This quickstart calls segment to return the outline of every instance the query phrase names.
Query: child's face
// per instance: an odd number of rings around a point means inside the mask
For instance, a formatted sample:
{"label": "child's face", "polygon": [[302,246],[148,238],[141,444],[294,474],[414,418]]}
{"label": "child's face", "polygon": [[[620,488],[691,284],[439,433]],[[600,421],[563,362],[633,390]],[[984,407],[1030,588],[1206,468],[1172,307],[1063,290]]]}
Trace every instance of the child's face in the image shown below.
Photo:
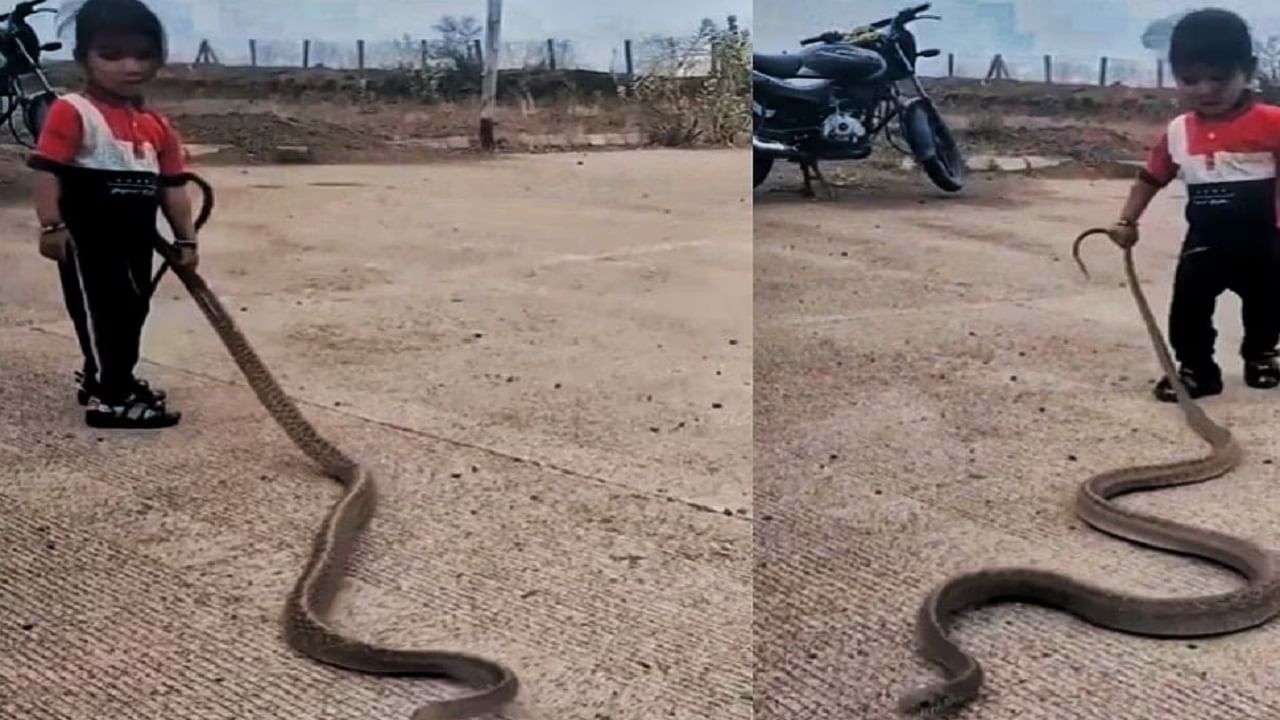
{"label": "child's face", "polygon": [[1180,94],[1183,101],[1189,108],[1207,117],[1223,116],[1230,113],[1240,101],[1248,87],[1251,74],[1240,68],[1229,70],[1198,64],[1176,69],[1176,75]]}
{"label": "child's face", "polygon": [[137,97],[141,95],[145,86],[155,77],[161,65],[158,50],[149,39],[139,36],[106,36],[94,42],[87,53],[86,70],[89,80],[108,92],[125,97]]}

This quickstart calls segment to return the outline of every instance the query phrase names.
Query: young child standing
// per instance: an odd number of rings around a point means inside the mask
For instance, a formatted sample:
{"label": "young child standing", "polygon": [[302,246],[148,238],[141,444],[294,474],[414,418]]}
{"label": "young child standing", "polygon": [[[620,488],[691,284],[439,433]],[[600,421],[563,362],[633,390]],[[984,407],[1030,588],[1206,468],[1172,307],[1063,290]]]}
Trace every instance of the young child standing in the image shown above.
{"label": "young child standing", "polygon": [[[1231,12],[1213,9],[1189,13],[1175,26],[1169,60],[1183,100],[1190,110],[1172,121],[1151,152],[1147,166],[1134,186],[1110,237],[1124,248],[1139,241],[1138,222],[1156,194],[1180,175],[1188,187],[1186,217],[1189,227],[1177,267],[1169,316],[1169,339],[1178,361],[1180,378],[1193,398],[1217,394],[1223,390],[1222,371],[1213,359],[1217,334],[1212,321],[1217,298],[1228,289],[1242,298],[1244,339],[1240,348],[1246,385],[1266,390],[1280,385],[1277,346],[1280,341],[1280,194],[1277,187],[1277,168],[1280,157],[1280,108],[1260,103],[1248,88],[1258,69],[1253,40],[1245,20]],[[1177,401],[1168,377],[1156,384],[1154,395],[1165,403]]]}
{"label": "young child standing", "polygon": [[79,394],[89,426],[109,428],[157,428],[177,425],[182,414],[166,408],[165,395],[134,375],[150,301],[149,294],[158,211],[163,210],[176,238],[184,267],[198,264],[191,203],[180,177],[185,171],[181,138],[168,121],[145,104],[143,90],[167,60],[166,37],[159,18],[139,0],[87,0],[76,13],[74,57],[85,75],[84,91],[60,97],[52,106],[28,165],[37,172],[33,201],[40,224],[40,253],[59,262],[64,298],[85,358]]}

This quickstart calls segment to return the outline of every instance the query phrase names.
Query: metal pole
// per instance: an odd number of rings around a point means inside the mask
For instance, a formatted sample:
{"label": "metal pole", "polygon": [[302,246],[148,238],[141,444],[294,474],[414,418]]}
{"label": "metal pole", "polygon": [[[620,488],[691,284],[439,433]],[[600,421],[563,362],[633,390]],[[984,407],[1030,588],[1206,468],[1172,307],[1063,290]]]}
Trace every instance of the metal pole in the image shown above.
{"label": "metal pole", "polygon": [[494,117],[496,103],[499,57],[499,45],[501,29],[502,0],[488,0],[488,12],[484,64],[485,70],[482,93],[480,129],[480,142],[483,150],[492,151],[496,149],[496,141],[494,135],[495,122]]}

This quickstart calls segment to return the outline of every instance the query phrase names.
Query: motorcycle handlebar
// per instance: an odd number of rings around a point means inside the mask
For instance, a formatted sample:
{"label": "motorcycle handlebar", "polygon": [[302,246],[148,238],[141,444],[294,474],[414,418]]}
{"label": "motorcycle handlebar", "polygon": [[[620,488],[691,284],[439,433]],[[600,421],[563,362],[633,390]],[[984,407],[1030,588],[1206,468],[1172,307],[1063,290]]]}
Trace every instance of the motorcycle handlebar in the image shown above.
{"label": "motorcycle handlebar", "polygon": [[16,18],[20,19],[33,14],[36,8],[49,0],[26,0],[15,5],[11,15]]}
{"label": "motorcycle handlebar", "polygon": [[823,34],[804,39],[800,41],[800,45],[808,45],[823,42],[835,42],[843,38],[844,34],[837,31],[830,31]]}
{"label": "motorcycle handlebar", "polygon": [[920,15],[928,10],[932,7],[932,3],[925,3],[920,5],[906,8],[900,12],[893,18],[885,19],[871,25],[871,27],[878,29],[895,25],[901,26],[918,19]]}
{"label": "motorcycle handlebar", "polygon": [[[907,8],[900,12],[897,16],[880,20],[868,25],[868,29],[878,30],[894,26],[901,26],[913,20],[919,19],[920,14],[932,8],[932,3],[925,3],[920,5]],[[833,31],[801,40],[800,45],[808,45],[823,42],[835,42],[846,37],[843,33]]]}

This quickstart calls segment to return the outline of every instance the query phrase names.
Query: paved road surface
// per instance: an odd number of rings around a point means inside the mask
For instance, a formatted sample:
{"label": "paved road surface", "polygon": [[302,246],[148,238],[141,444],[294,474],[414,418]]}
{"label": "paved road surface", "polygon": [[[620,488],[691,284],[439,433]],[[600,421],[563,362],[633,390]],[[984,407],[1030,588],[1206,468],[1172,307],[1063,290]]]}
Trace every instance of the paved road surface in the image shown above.
{"label": "paved road surface", "polygon": [[[1204,451],[1173,409],[1156,404],[1148,394],[1159,368],[1123,279],[1118,251],[1104,241],[1085,248],[1096,279],[1083,281],[1070,259],[1070,243],[1082,228],[1113,219],[1127,190],[1124,182],[981,180],[962,198],[942,199],[922,181],[898,181],[879,191],[844,192],[837,203],[804,201],[790,191],[758,194],[755,219],[757,351],[755,627],[758,720],[887,720],[899,692],[936,676],[913,655],[912,620],[923,594],[949,574],[995,564],[1033,563],[1136,592],[1184,596],[1235,588],[1235,576],[1197,562],[1139,549],[1089,529],[1072,516],[1075,487],[1090,474],[1130,463],[1178,460]],[[1005,605],[962,616],[957,636],[987,666],[986,700],[960,716],[969,720],[1117,720],[1280,717],[1280,683],[1275,674],[1280,624],[1225,639],[1198,642],[1146,640],[1101,631],[1053,611]],[[1206,408],[1236,431],[1249,455],[1240,471],[1213,483],[1123,501],[1186,521],[1237,532],[1280,548],[1280,491],[1275,488],[1280,395],[1243,388],[1240,377],[1238,301],[1232,296],[1219,304],[1220,352],[1230,387]],[[1182,191],[1178,188],[1155,203],[1138,256],[1147,291],[1163,317],[1180,236]]]}
{"label": "paved road surface", "polygon": [[[383,498],[337,612],[343,629],[396,646],[444,646],[490,654],[513,664],[526,686],[519,717],[552,720],[749,718],[751,311],[750,191],[742,152],[619,152],[402,167],[221,168],[207,173],[220,192],[218,213],[204,236],[205,272],[277,375],[327,435],[376,466]],[[0,405],[0,694],[0,717],[28,720],[146,719],[406,718],[419,701],[453,692],[442,684],[357,677],[291,656],[276,632],[282,602],[309,548],[311,533],[339,490],[318,476],[262,411],[213,334],[174,279],[162,286],[145,340],[145,375],[166,388],[186,414],[182,427],[162,433],[109,435],[83,428],[70,391],[76,350],[51,268],[33,252],[29,209],[0,210],[10,234],[0,242]]]}

